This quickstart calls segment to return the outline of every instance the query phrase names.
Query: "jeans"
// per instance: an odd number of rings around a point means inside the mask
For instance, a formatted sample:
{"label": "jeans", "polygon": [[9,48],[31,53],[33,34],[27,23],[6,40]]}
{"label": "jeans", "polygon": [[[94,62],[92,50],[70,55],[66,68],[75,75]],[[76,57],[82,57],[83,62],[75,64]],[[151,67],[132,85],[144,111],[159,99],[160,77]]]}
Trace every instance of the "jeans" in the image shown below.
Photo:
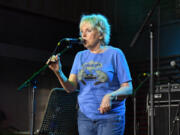
{"label": "jeans", "polygon": [[78,111],[78,127],[79,135],[122,135],[124,134],[125,124],[125,116],[116,116],[113,118],[108,119],[92,120],[85,116],[82,112]]}

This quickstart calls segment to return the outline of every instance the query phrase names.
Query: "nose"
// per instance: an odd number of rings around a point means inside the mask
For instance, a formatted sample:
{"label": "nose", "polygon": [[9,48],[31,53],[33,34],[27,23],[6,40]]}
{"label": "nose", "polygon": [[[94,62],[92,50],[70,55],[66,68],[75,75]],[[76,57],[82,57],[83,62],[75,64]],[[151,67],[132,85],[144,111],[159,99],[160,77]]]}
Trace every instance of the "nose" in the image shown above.
{"label": "nose", "polygon": [[86,37],[86,32],[82,32],[82,34],[81,32],[82,38]]}

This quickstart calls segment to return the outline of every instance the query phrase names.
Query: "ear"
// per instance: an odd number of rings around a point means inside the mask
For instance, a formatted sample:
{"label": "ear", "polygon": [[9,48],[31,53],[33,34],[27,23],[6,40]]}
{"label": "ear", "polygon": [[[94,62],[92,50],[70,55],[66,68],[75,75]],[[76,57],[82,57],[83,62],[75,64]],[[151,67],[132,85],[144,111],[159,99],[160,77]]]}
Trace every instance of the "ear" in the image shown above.
{"label": "ear", "polygon": [[104,37],[103,33],[100,33],[99,39],[103,39]]}

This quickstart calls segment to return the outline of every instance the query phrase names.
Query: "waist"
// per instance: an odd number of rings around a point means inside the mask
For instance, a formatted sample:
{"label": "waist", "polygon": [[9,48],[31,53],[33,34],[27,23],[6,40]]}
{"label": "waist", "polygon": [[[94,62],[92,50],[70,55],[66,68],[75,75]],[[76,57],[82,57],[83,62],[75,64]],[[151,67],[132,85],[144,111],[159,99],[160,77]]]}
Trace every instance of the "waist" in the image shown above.
{"label": "waist", "polygon": [[107,119],[113,117],[117,115],[124,115],[125,113],[126,108],[125,107],[125,100],[120,102],[113,102],[112,105],[111,110],[106,113],[103,114],[102,115],[98,109],[100,107],[100,103],[97,103],[93,101],[92,102],[86,101],[82,101],[78,99],[79,107],[80,111],[84,113],[87,117],[93,120],[96,119]]}

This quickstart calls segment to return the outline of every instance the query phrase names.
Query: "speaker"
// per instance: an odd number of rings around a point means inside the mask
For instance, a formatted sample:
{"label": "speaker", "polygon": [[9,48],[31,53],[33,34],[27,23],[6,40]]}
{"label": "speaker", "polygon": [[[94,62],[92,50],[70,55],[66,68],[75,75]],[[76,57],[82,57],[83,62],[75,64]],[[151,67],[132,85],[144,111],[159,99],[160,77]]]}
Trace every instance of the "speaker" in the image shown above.
{"label": "speaker", "polygon": [[49,96],[48,102],[44,115],[43,119],[38,135],[78,135],[77,126],[77,97],[78,91],[69,94],[62,88],[53,88]]}
{"label": "speaker", "polygon": [[[180,105],[177,104],[175,105],[171,105],[170,108],[170,114],[169,111],[169,106],[167,105],[158,105],[160,106],[156,105],[155,107],[154,116],[154,129],[155,135],[169,135],[173,130],[173,134],[171,135],[179,135],[178,133],[180,128],[179,125],[178,121],[176,120],[177,116],[176,118],[178,112],[180,111],[178,106]],[[177,122],[173,124],[174,119]],[[169,131],[169,127],[170,125],[170,129]],[[169,120],[170,118],[170,122]]]}

